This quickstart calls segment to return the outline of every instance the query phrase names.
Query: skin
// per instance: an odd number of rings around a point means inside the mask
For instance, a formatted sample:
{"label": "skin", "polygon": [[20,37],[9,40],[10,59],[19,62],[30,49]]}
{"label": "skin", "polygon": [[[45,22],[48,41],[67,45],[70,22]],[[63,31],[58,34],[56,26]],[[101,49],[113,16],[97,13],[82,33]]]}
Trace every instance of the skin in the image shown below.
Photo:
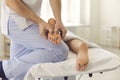
{"label": "skin", "polygon": [[[43,20],[38,16],[26,5],[21,1],[23,0],[6,0],[6,5],[13,10],[18,14],[38,24],[39,25],[39,29],[41,36],[46,37],[44,38],[48,38],[52,41],[51,42],[58,44],[58,40],[54,39],[56,38],[56,33],[58,37],[59,35],[59,40],[63,39],[65,36],[67,31],[66,30],[61,20],[61,0],[49,0],[53,11],[53,13],[55,17],[56,21],[55,28],[51,27],[48,23]],[[84,45],[83,42],[79,40],[71,40],[66,43],[69,45],[70,49],[74,51],[78,56],[76,60],[76,66],[77,70],[83,70],[85,69],[88,62],[87,46],[84,42]],[[54,32],[54,36],[51,36],[50,38],[49,34],[47,35],[46,36],[46,32],[48,32],[53,35]],[[57,31],[60,31],[61,35],[57,33],[59,32]],[[76,46],[76,44],[75,44],[74,43],[80,44]]]}
{"label": "skin", "polygon": [[[73,39],[66,42],[66,43],[73,52],[77,54],[76,63],[76,68],[78,71],[82,71],[86,69],[87,67],[88,61],[89,63],[88,54],[88,48],[87,44],[78,39]],[[48,37],[51,42],[55,44],[60,44],[60,43],[62,39],[60,33],[55,33],[57,34],[54,33],[50,34],[52,33],[48,33]],[[49,19],[48,24],[49,22],[50,26],[54,28],[56,23],[54,19]]]}
{"label": "skin", "polygon": [[47,38],[46,33],[48,32],[52,33],[53,32],[57,33],[58,29],[62,32],[62,37],[63,39],[66,34],[66,30],[62,23],[61,18],[61,0],[49,0],[50,2],[50,4],[52,8],[54,16],[56,20],[56,22],[55,29],[54,29],[51,27],[50,26],[48,23],[43,20],[38,16],[26,5],[21,1],[23,0],[5,0],[6,2],[6,4],[7,6],[18,14],[36,23],[39,25],[39,31],[41,35],[42,36],[46,38]]}
{"label": "skin", "polygon": [[56,22],[54,30],[55,33],[57,33],[58,31],[58,29],[61,33],[62,40],[64,38],[67,32],[67,31],[64,26],[61,19],[61,0],[49,0],[50,2],[50,4],[52,8],[55,18]]}
{"label": "skin", "polygon": [[73,40],[70,40],[66,42],[69,47],[73,52],[77,54],[76,63],[76,68],[78,71],[82,71],[86,69],[87,67],[87,65],[89,61],[88,52],[88,48],[87,44],[81,41],[82,40],[75,39],[71,39]]}
{"label": "skin", "polygon": [[[61,40],[61,36],[59,32],[56,32],[52,33],[48,33],[48,40],[52,42],[54,44],[60,44],[62,39]],[[54,20],[56,19],[51,18],[48,20],[48,24],[53,28],[55,28],[56,21]]]}

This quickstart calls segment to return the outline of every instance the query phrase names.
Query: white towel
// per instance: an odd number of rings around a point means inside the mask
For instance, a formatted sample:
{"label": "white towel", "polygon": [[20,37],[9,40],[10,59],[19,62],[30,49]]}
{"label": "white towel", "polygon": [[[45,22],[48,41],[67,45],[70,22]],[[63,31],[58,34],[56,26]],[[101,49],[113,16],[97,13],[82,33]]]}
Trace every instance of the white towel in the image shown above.
{"label": "white towel", "polygon": [[93,47],[94,48],[89,48],[89,61],[88,68],[84,71],[81,72],[76,70],[75,65],[76,55],[74,54],[70,50],[68,57],[68,59],[64,61],[55,63],[43,63],[34,65],[33,67],[29,69],[29,70],[25,76],[24,80],[35,80],[37,78],[53,78],[58,77],[69,76],[81,74],[93,73],[98,72],[102,72],[111,70],[115,69],[120,66],[120,58],[114,54],[105,50],[101,48],[97,45],[92,43],[90,43],[83,39],[77,36],[70,32],[68,32],[66,37],[65,40],[66,41],[72,39],[77,38],[87,43],[88,43],[89,47]]}

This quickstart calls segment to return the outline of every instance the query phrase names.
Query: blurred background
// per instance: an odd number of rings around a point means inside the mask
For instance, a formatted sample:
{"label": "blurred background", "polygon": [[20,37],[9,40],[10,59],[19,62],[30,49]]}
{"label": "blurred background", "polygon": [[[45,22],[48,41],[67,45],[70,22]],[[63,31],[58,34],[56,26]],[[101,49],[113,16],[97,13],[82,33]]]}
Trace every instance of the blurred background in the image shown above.
{"label": "blurred background", "polygon": [[[95,43],[99,45],[103,48],[119,56],[120,56],[120,0],[62,0],[62,19],[65,26],[68,29],[77,35],[91,42]],[[9,52],[10,40],[9,40],[3,35],[2,35],[0,31],[0,59],[9,59]],[[120,74],[120,70],[116,70],[116,72],[105,73],[101,78],[99,75],[97,75],[91,79],[88,78],[86,74],[81,80],[116,80],[120,80],[120,78],[118,74]],[[41,19],[42,17],[46,22],[49,18],[53,17],[49,3],[49,0],[43,0],[41,15]],[[0,1],[0,6],[1,4],[1,0]],[[111,74],[111,78],[110,76]]]}
{"label": "blurred background", "polygon": [[[101,46],[106,49],[115,53],[118,55],[120,55],[120,14],[120,7],[119,2],[120,4],[120,0],[62,0],[62,19],[64,24],[66,28],[70,30],[77,35],[91,42],[93,42]],[[9,49],[10,41],[1,34],[1,31],[0,34],[0,57],[2,58],[8,56],[9,56]],[[41,14],[41,18],[42,18],[47,21],[50,17],[53,17],[49,3],[49,0],[43,0]],[[1,0],[0,0],[0,4],[1,4]]]}

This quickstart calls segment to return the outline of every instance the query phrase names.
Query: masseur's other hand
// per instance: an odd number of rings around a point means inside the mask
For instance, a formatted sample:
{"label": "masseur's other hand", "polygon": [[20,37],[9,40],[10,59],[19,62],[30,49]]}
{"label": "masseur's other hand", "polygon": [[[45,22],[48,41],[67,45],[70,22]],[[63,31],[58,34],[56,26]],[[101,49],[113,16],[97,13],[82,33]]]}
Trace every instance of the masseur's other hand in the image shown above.
{"label": "masseur's other hand", "polygon": [[55,30],[54,28],[54,33],[57,33],[59,30],[62,38],[63,40],[65,36],[67,32],[67,31],[62,22],[61,21],[57,21],[56,19]]}
{"label": "masseur's other hand", "polygon": [[43,21],[39,23],[39,29],[40,35],[47,39],[48,35],[47,36],[48,32],[52,34],[54,30],[54,28],[50,27],[50,26],[47,22]]}

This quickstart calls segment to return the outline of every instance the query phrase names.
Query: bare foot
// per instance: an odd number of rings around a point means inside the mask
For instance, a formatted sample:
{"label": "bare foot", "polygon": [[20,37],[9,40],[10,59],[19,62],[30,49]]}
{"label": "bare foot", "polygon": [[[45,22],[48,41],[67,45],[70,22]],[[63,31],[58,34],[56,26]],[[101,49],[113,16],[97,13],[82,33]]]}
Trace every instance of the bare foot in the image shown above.
{"label": "bare foot", "polygon": [[[58,33],[60,32],[56,33],[48,33],[48,40],[52,42],[54,44],[60,44],[61,42],[61,35]],[[52,18],[51,17],[48,21],[48,23],[51,27],[55,28],[56,21]]]}
{"label": "bare foot", "polygon": [[81,54],[77,53],[79,54],[77,57],[76,62],[76,66],[77,70],[82,71],[86,69],[89,61],[88,56],[88,54],[84,53],[79,53]]}

